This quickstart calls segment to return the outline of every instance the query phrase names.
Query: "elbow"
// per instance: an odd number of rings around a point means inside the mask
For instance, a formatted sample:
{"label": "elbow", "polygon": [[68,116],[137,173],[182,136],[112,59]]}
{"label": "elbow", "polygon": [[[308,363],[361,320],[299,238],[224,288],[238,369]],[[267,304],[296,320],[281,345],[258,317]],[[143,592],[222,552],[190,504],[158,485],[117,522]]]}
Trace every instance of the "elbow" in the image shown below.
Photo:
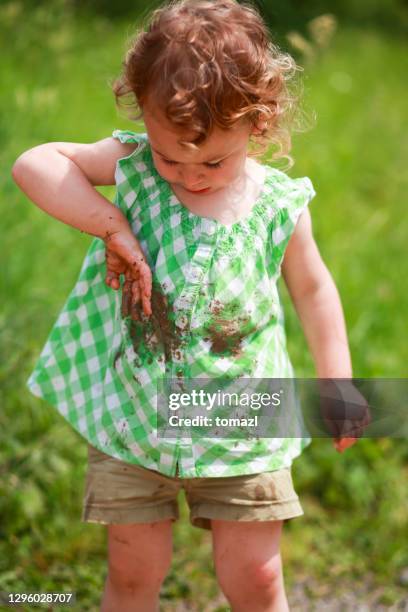
{"label": "elbow", "polygon": [[311,302],[317,306],[317,304],[331,304],[330,308],[333,308],[335,303],[340,300],[338,291],[333,279],[329,276],[326,280],[319,283],[306,295],[306,299],[307,299]]}
{"label": "elbow", "polygon": [[47,143],[29,149],[21,154],[14,163],[11,170],[11,175],[14,181],[19,187],[23,188],[24,185],[38,174],[39,169],[46,167],[50,164],[49,155],[50,148],[53,148],[53,143]]}
{"label": "elbow", "polygon": [[29,174],[32,164],[32,160],[31,153],[32,149],[24,152],[17,158],[12,167],[11,174],[14,181],[17,185],[21,187],[27,178]]}
{"label": "elbow", "polygon": [[25,171],[24,172],[24,167],[25,163],[24,158],[25,154],[23,152],[23,154],[19,156],[12,166],[11,175],[14,181],[17,185],[20,185],[23,176]]}
{"label": "elbow", "polygon": [[312,276],[299,287],[296,288],[293,295],[294,301],[299,302],[302,300],[316,300],[325,299],[327,295],[337,291],[337,289],[333,279],[327,269],[328,268],[323,267],[319,276]]}

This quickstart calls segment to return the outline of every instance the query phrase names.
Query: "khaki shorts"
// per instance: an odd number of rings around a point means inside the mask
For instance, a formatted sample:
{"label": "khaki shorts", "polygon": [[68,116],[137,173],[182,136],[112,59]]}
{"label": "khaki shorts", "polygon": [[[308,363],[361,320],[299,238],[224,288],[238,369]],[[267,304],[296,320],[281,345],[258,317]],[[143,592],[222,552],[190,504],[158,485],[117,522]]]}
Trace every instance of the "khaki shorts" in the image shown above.
{"label": "khaki shorts", "polygon": [[123,524],[161,521],[166,519],[177,520],[179,516],[177,499],[180,489],[184,489],[190,512],[190,521],[193,526],[211,530],[211,519],[230,521],[265,521],[290,519],[304,514],[293,485],[290,468],[257,474],[228,477],[182,478],[178,476],[169,477],[158,472],[122,461],[103,453],[91,445],[88,445],[88,467],[83,505],[82,522],[109,524]]}

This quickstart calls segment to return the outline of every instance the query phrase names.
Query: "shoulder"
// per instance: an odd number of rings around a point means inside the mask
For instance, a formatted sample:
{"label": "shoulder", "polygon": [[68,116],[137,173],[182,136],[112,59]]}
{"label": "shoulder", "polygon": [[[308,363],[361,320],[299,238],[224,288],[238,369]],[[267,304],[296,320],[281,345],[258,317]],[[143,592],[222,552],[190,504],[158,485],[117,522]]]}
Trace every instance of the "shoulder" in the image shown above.
{"label": "shoulder", "polygon": [[146,133],[140,133],[127,130],[114,130],[112,134],[112,138],[118,143],[118,146],[126,147],[128,151],[128,155],[124,155],[124,159],[131,158],[135,156],[140,154],[144,149],[150,151],[150,147],[148,137]]}
{"label": "shoulder", "polygon": [[146,169],[146,163],[149,168],[152,164],[152,160],[149,141],[146,133],[140,133],[124,130],[114,130],[112,134],[112,138],[123,151],[124,153],[117,161],[117,166],[127,167],[131,173],[136,170],[141,171]]}
{"label": "shoulder", "polygon": [[268,196],[271,213],[275,226],[276,223],[288,225],[287,230],[291,225],[292,231],[296,225],[299,217],[316,194],[311,180],[307,176],[296,178],[292,178],[285,173],[275,168],[266,165],[265,193]]}
{"label": "shoulder", "polygon": [[145,149],[150,148],[146,133],[139,133],[126,130],[114,130],[112,134],[112,139],[116,142],[118,147],[122,147],[124,154],[118,161],[121,159],[130,159],[137,156]]}
{"label": "shoulder", "polygon": [[311,180],[308,176],[293,178],[284,172],[270,166],[265,165],[268,185],[273,191],[274,194],[280,196],[282,205],[285,201],[286,197],[289,204],[294,198],[302,196],[311,199],[316,194]]}
{"label": "shoulder", "polygon": [[146,146],[148,143],[148,138],[146,133],[135,132],[128,130],[119,130],[115,129],[112,134],[112,138],[121,143],[125,145],[133,148],[133,150]]}
{"label": "shoulder", "polygon": [[314,241],[311,214],[307,207],[306,207],[299,216],[296,226],[291,235],[287,250],[288,251],[297,251],[308,247]]}
{"label": "shoulder", "polygon": [[295,301],[305,295],[311,288],[315,288],[320,284],[322,279],[327,272],[312,232],[312,225],[309,211],[307,209],[301,216],[288,244],[283,261],[282,268],[282,274],[289,291],[292,297]]}
{"label": "shoulder", "polygon": [[112,138],[116,140],[121,147],[128,147],[128,152],[116,160],[115,181],[117,188],[126,191],[130,186],[134,191],[136,186],[149,188],[156,185],[157,172],[154,165],[150,144],[146,133],[139,133],[130,131],[116,130],[112,133]]}

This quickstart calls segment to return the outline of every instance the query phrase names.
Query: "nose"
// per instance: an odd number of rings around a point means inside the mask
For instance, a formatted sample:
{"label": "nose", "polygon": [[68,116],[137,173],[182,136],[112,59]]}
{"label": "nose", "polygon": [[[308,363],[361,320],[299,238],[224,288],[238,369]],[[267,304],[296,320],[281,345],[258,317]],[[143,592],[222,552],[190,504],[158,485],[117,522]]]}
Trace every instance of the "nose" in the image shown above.
{"label": "nose", "polygon": [[202,185],[202,181],[205,176],[202,169],[192,166],[190,167],[186,166],[180,170],[181,174],[181,178],[185,187],[192,190],[197,189]]}

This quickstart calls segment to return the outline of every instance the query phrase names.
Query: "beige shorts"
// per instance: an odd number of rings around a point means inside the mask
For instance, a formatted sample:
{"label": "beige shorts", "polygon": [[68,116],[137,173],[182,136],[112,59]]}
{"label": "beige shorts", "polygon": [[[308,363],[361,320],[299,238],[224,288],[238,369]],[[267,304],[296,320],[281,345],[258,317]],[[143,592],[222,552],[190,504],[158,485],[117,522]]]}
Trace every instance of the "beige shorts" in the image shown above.
{"label": "beige shorts", "polygon": [[88,465],[83,506],[82,521],[87,522],[107,524],[124,524],[161,521],[166,519],[177,520],[179,516],[177,499],[180,489],[184,489],[190,512],[190,521],[193,526],[211,530],[211,519],[230,521],[259,521],[284,520],[300,516],[304,514],[293,485],[290,468],[257,474],[228,477],[182,478],[178,476],[169,477],[160,473],[116,459],[88,444]]}

